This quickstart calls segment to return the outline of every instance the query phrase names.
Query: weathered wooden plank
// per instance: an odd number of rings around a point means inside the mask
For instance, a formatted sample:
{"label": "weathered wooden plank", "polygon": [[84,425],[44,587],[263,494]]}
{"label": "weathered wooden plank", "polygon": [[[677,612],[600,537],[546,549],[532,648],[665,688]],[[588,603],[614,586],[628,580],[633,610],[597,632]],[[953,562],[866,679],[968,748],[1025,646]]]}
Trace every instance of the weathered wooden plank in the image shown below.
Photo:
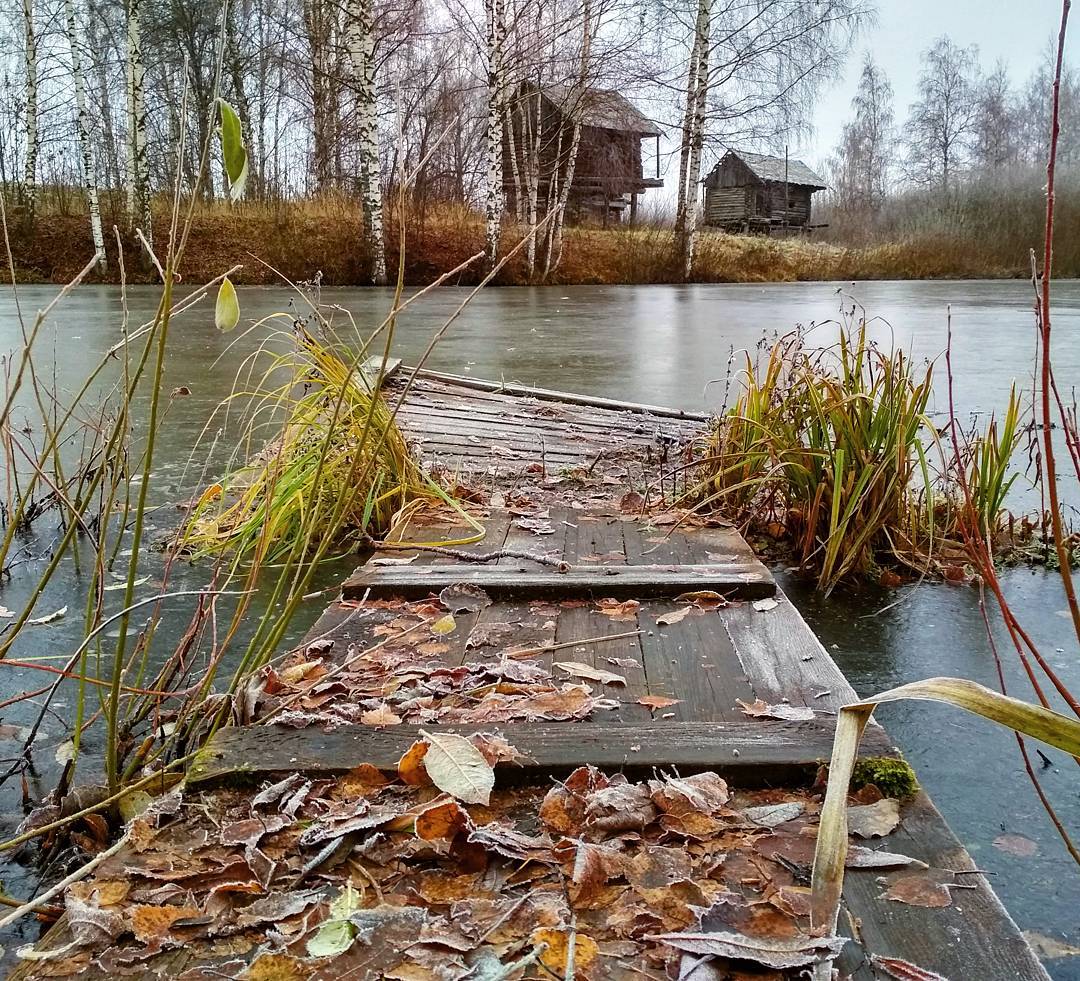
{"label": "weathered wooden plank", "polygon": [[[440,381],[454,388],[490,392],[509,396],[533,398],[545,401],[554,401],[569,405],[581,405],[620,411],[642,413],[664,418],[692,419],[696,421],[707,422],[712,418],[709,414],[675,409],[667,407],[564,392],[509,383],[489,381],[421,369],[417,374],[418,378]],[[406,368],[403,373],[411,374],[410,369]]]}
{"label": "weathered wooden plank", "polygon": [[[736,651],[715,611],[703,612],[695,610],[678,622],[668,625],[657,625],[657,617],[678,610],[674,605],[656,602],[644,604],[639,612],[639,619],[644,632],[641,639],[644,662],[652,694],[663,694],[679,699],[679,704],[668,709],[681,721],[737,720],[744,718],[735,700],[753,701],[754,695]],[[652,691],[654,677],[659,680],[658,690]]]}
{"label": "weathered wooden plank", "polygon": [[[500,727],[508,739],[527,759],[521,764],[499,766],[501,777],[538,778],[589,763],[604,769],[644,769],[676,767],[682,771],[716,769],[740,774],[740,779],[756,781],[800,777],[830,757],[834,720],[824,719],[795,723],[758,719],[737,723],[705,723],[651,722],[629,726],[613,726],[595,722],[516,724]],[[384,769],[394,769],[403,752],[419,737],[420,728],[468,735],[477,731],[476,727],[399,725],[382,729],[356,725],[324,730],[312,727],[299,729],[272,725],[225,728],[216,734],[195,760],[187,775],[188,786],[245,775],[250,776],[285,771],[300,771],[313,774],[343,772],[366,762]],[[882,732],[877,730],[868,734],[861,751],[866,756],[896,755]]]}
{"label": "weathered wooden plank", "polygon": [[[950,907],[928,909],[879,898],[889,882],[911,872],[890,873],[883,881],[880,870],[848,870],[843,897],[853,917],[857,918],[864,948],[878,955],[902,958],[943,977],[953,979],[1018,979],[1022,981],[1048,981],[1049,976],[982,874],[962,874],[954,878],[968,888],[955,890]],[[902,821],[891,835],[874,844],[885,850],[909,855],[930,864],[931,869],[969,872],[977,867],[927,796],[922,793],[903,808]],[[849,972],[860,981],[875,981],[880,976],[869,969],[856,945],[849,945],[838,964],[842,974]],[[840,925],[846,927],[849,919],[841,914]]]}
{"label": "weathered wooden plank", "polygon": [[855,691],[786,596],[778,590],[776,597],[777,607],[764,611],[755,610],[751,604],[734,605],[721,611],[720,617],[729,634],[755,693],[767,702],[788,701],[792,704],[833,711],[857,698]]}
{"label": "weathered wooden plank", "polygon": [[484,589],[492,598],[565,598],[584,597],[647,598],[671,596],[694,590],[714,590],[732,598],[759,598],[773,595],[776,583],[761,563],[737,563],[703,566],[630,566],[578,567],[562,572],[547,568],[538,571],[537,565],[516,559],[512,565],[483,568],[451,566],[428,566],[412,570],[408,567],[363,567],[342,585],[342,596],[348,599],[360,598],[369,590],[372,597],[399,596],[406,598],[420,598],[454,584],[462,583]]}

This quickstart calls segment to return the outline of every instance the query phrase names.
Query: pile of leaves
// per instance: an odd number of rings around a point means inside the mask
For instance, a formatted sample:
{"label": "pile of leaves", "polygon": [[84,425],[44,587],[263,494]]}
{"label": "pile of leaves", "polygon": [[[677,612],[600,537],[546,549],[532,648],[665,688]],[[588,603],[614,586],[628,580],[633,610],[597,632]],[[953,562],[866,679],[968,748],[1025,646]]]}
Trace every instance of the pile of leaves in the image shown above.
{"label": "pile of leaves", "polygon": [[[515,722],[579,720],[597,711],[616,708],[618,704],[577,679],[555,678],[547,667],[536,660],[553,641],[558,608],[539,601],[514,622],[485,621],[472,626],[463,642],[455,635],[452,649],[449,635],[461,633],[454,615],[491,604],[484,591],[452,586],[438,601],[367,600],[357,612],[362,628],[376,642],[339,651],[332,640],[314,642],[256,673],[241,696],[239,715],[243,721],[260,720],[295,726],[356,724],[387,726],[401,723],[487,725]],[[471,658],[459,664],[449,655],[463,651]],[[529,644],[508,643],[524,634],[533,639]]]}
{"label": "pile of leaves", "polygon": [[[494,790],[493,766],[518,756],[500,735],[424,734],[404,755],[392,777],[366,764],[339,777],[315,779],[295,773],[246,793],[226,788],[185,795],[179,789],[156,800],[126,828],[127,846],[69,889],[65,902],[70,942],[49,952],[24,947],[38,977],[82,974],[169,976],[177,981],[224,977],[256,979],[445,979],[675,977],[703,959],[744,965],[713,976],[781,979],[840,950],[845,940],[810,932],[808,877],[820,800],[808,791],[734,792],[717,774],[661,775],[638,783],[585,766],[553,784]],[[905,857],[853,846],[849,863],[880,868],[917,864]],[[895,827],[896,801],[881,801],[868,833],[882,834]]]}

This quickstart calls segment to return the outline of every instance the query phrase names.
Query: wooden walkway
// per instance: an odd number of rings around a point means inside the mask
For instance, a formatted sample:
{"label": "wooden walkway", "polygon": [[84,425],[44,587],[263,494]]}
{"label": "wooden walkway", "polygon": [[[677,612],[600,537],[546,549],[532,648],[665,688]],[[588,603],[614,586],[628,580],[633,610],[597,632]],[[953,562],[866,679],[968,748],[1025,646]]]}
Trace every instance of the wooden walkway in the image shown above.
{"label": "wooden walkway", "polygon": [[[496,637],[553,677],[584,678],[605,707],[584,720],[499,722],[479,728],[497,729],[524,758],[495,767],[498,781],[542,784],[583,764],[629,773],[718,771],[737,786],[808,786],[830,753],[836,710],[856,694],[801,617],[736,531],[722,527],[660,527],[612,508],[553,507],[532,512],[495,510],[485,517],[486,537],[470,551],[501,555],[485,565],[425,549],[395,549],[373,556],[342,588],[342,601],[333,603],[307,635],[331,663],[378,644],[395,612],[385,605],[390,597],[422,599],[464,582],[483,591],[484,602],[461,601],[451,629],[431,650],[431,671],[492,659],[481,637]],[[840,929],[854,938],[836,963],[842,976],[867,981],[886,977],[871,964],[872,956],[898,957],[952,981],[1045,981],[1048,976],[986,881],[924,793],[906,804],[897,830],[872,844],[962,875],[964,888],[948,908],[924,908],[883,899],[882,869],[848,870]],[[535,463],[541,451],[550,465],[579,466],[598,455],[654,453],[691,436],[700,420],[666,416],[652,409],[552,403],[546,394],[478,391],[444,378],[428,377],[405,400],[404,424],[425,455],[476,474]],[[188,772],[187,792],[198,794],[238,778],[301,773],[311,781],[365,764],[392,770],[419,733],[420,725],[285,725],[272,722],[220,730]],[[194,952],[181,948],[140,977],[221,977]],[[418,523],[402,541],[421,545],[455,537],[452,523]],[[863,756],[896,756],[886,733],[875,724],[862,743]],[[72,939],[63,920],[37,947],[58,948]],[[425,723],[428,731],[475,733],[477,724]],[[693,978],[759,976],[709,967]],[[42,976],[31,962],[11,977]],[[81,978],[110,977],[92,966]],[[539,563],[505,552],[542,556]],[[641,976],[607,972],[602,977]]]}
{"label": "wooden walkway", "polygon": [[[527,759],[498,769],[503,780],[547,780],[585,763],[633,774],[664,767],[686,773],[713,769],[742,785],[805,783],[829,756],[837,708],[857,696],[796,610],[736,533],[725,528],[659,529],[617,513],[579,513],[567,510],[550,513],[554,536],[540,536],[516,526],[510,514],[493,514],[479,551],[539,547],[558,556],[576,572],[575,586],[582,601],[602,598],[611,570],[712,568],[722,560],[741,568],[755,566],[759,578],[749,583],[708,581],[700,589],[716,587],[731,599],[725,607],[697,610],[666,625],[662,619],[685,608],[665,585],[639,588],[640,604],[616,620],[589,601],[566,608],[532,602],[518,590],[478,611],[457,614],[458,627],[447,639],[446,663],[458,664],[486,656],[468,643],[475,630],[485,624],[513,623],[515,643],[540,647],[568,644],[539,658],[548,669],[563,660],[619,673],[626,683],[595,686],[619,706],[587,722],[508,724],[497,727]],[[871,954],[905,959],[953,981],[1048,978],[1022,935],[981,875],[965,876],[964,900],[947,909],[926,909],[883,900],[881,870],[849,870],[844,897],[851,918],[841,917],[841,929],[857,923],[861,946],[849,945],[837,966],[858,981],[880,978],[868,960]],[[188,781],[211,784],[238,773],[267,774],[299,769],[311,774],[339,772],[366,762],[391,768],[417,736],[417,726],[344,726],[328,732],[271,725],[223,731],[204,752]],[[477,567],[435,553],[392,551],[385,558],[415,558],[406,566],[366,566],[342,588],[346,598],[410,594],[471,578]],[[924,792],[905,806],[899,828],[874,846],[919,858],[935,869],[971,871],[975,866]],[[335,650],[372,643],[371,626],[350,621],[350,608],[335,604],[312,629],[310,636],[335,639]],[[761,705],[811,711],[813,717],[794,721],[747,716],[745,706]],[[870,728],[861,748],[863,757],[896,755],[882,728]],[[488,587],[503,573],[520,576],[521,559],[501,558],[485,575]],[[422,542],[452,535],[451,526],[426,526],[409,540]],[[673,699],[671,706],[652,712],[637,700],[648,694]],[[476,727],[447,726],[444,731],[475,731]],[[409,576],[424,588],[401,587]]]}
{"label": "wooden walkway", "polygon": [[[674,451],[699,432],[709,416],[648,405],[637,405],[508,384],[488,382],[422,370],[406,395],[398,420],[423,461],[465,473],[511,473],[529,466],[540,466],[552,471],[592,464],[598,459],[617,460],[674,458]],[[383,386],[391,401],[404,390],[410,370],[394,365]]]}

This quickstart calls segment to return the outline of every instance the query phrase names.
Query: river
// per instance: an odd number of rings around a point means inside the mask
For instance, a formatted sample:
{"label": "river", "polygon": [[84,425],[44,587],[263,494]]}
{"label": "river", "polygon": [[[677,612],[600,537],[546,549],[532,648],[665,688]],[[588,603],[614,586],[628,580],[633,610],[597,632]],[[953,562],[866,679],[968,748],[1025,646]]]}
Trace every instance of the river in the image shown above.
{"label": "river", "polygon": [[[429,366],[459,373],[696,410],[717,408],[723,401],[730,356],[802,324],[811,343],[829,343],[841,301],[836,283],[759,285],[513,288],[484,290],[460,315],[432,356]],[[1031,790],[1012,736],[951,709],[910,703],[884,707],[878,715],[916,768],[923,783],[1023,929],[1080,945],[1080,877]],[[828,600],[786,575],[784,584],[860,695],[931,675],[959,675],[995,685],[995,670],[974,587],[913,585],[890,591],[867,585],[838,589]],[[844,283],[839,289],[865,306],[880,341],[899,344],[918,360],[938,357],[946,343],[947,312],[951,304],[956,405],[962,418],[1001,410],[1013,381],[1029,387],[1035,344],[1030,283],[969,281]],[[206,301],[173,324],[165,389],[187,386],[192,394],[172,401],[153,479],[154,499],[176,501],[191,491],[205,453],[190,468],[191,451],[216,404],[225,397],[254,340],[216,332],[210,303]],[[59,389],[71,391],[102,352],[118,340],[122,298],[118,287],[84,286],[57,308],[38,342],[38,368],[54,366]],[[1019,568],[1002,576],[1020,618],[1073,690],[1080,690],[1080,658],[1056,575]],[[396,354],[409,362],[468,295],[464,289],[443,289],[421,299],[399,320]],[[1080,380],[1080,282],[1055,283],[1055,371],[1065,389]],[[1058,752],[1039,775],[1066,825],[1080,836],[1080,767]],[[388,291],[326,288],[320,297],[339,323],[375,324],[388,310]],[[33,631],[19,654],[31,656],[70,650],[79,640],[78,615]],[[295,300],[283,289],[245,288],[239,291],[244,322],[295,308]],[[20,336],[11,289],[0,292],[0,351],[17,349]],[[0,605],[18,609],[40,564],[31,561],[0,589]],[[127,296],[132,325],[151,318],[158,293],[138,286]],[[55,582],[37,607],[42,614],[69,602],[73,586],[70,578]],[[1024,696],[1028,690],[1004,636],[998,636],[1011,691]],[[18,289],[24,313],[45,305],[56,289],[37,285]],[[1049,959],[1054,978],[1080,980],[1080,956]],[[0,798],[0,832],[10,831],[21,817],[10,794]],[[17,869],[0,870],[0,877],[15,894],[27,893],[32,880]],[[185,566],[173,580],[173,588],[202,585],[205,571]],[[29,707],[16,704],[3,713],[4,726],[26,725]],[[176,511],[166,510],[151,532],[162,535]],[[939,385],[932,411],[947,409],[946,392]],[[0,677],[0,699],[16,692],[9,677]],[[52,770],[43,757],[39,789],[47,787]],[[1072,479],[1061,482],[1072,502],[1080,501]],[[294,626],[299,633],[319,610],[313,607]],[[41,529],[42,542],[28,542],[30,554],[47,543],[50,531]],[[997,635],[1001,617],[989,611]],[[146,558],[148,575],[160,559]],[[327,582],[343,570],[327,568]],[[1030,498],[1020,484],[1017,500]],[[9,736],[0,751],[17,745]]]}

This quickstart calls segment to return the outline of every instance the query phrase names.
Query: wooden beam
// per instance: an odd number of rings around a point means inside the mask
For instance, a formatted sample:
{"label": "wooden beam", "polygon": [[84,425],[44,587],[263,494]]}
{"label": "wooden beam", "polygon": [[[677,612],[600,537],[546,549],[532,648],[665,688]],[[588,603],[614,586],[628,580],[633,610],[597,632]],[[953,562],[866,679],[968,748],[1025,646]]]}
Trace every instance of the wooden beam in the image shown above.
{"label": "wooden beam", "polygon": [[674,597],[686,592],[712,590],[733,599],[754,599],[774,596],[776,585],[769,571],[758,561],[741,561],[711,565],[576,566],[565,572],[549,569],[539,570],[527,561],[518,561],[511,565],[478,568],[465,566],[389,567],[363,566],[342,585],[343,599],[397,596],[407,599],[423,598],[452,585],[465,584],[483,589],[493,599],[524,598],[571,598],[589,596],[596,598],[639,599]]}
{"label": "wooden beam", "polygon": [[[802,776],[830,758],[835,720],[830,716],[796,723],[753,718],[739,723],[698,723],[661,720],[629,725],[570,722],[476,726],[399,725],[385,728],[351,725],[328,730],[272,725],[224,728],[201,751],[186,774],[187,785],[213,783],[280,772],[303,772],[311,775],[341,773],[367,762],[383,770],[394,770],[402,754],[420,737],[419,729],[468,735],[497,729],[525,758],[520,764],[500,764],[496,769],[501,780],[543,779],[547,774],[562,773],[588,763],[607,770],[649,771],[660,768],[689,772],[709,769],[737,774],[742,782],[759,783]],[[882,729],[875,726],[868,729],[860,750],[863,756],[898,756]]]}
{"label": "wooden beam", "polygon": [[[669,407],[604,398],[467,377],[424,369],[415,372],[418,378],[427,378],[445,382],[463,388],[548,401],[564,402],[568,404],[647,414],[662,418],[671,418],[707,422],[713,419],[712,414],[676,409]],[[401,369],[402,374],[410,374],[415,370],[404,365]]]}

